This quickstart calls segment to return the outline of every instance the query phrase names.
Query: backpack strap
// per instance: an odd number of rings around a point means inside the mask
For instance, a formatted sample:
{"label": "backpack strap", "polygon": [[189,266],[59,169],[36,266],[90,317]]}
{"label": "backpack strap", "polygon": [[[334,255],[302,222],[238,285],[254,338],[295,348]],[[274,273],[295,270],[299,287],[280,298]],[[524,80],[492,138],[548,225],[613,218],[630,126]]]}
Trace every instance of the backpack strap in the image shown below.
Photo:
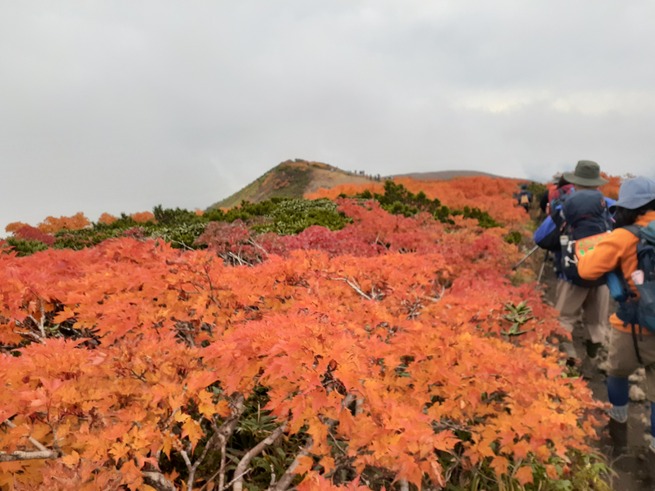
{"label": "backpack strap", "polygon": [[[639,341],[641,338],[641,325],[640,327],[639,340],[638,338],[635,324],[631,324],[631,330],[634,348],[638,362],[643,365],[643,361],[640,353],[639,346]],[[642,227],[636,224],[632,224],[623,227],[634,235],[641,241],[641,235],[640,231]]]}
{"label": "backpack strap", "polygon": [[644,364],[639,348],[639,340],[642,340],[641,331],[641,326],[638,328],[640,329],[639,338],[638,338],[635,324],[631,324],[631,330],[632,338],[636,356],[639,363],[639,364],[644,365]]}
{"label": "backpack strap", "polygon": [[641,239],[641,236],[640,231],[642,227],[638,225],[634,224],[630,224],[632,225],[627,225],[623,227],[621,227],[629,231],[638,238]]}

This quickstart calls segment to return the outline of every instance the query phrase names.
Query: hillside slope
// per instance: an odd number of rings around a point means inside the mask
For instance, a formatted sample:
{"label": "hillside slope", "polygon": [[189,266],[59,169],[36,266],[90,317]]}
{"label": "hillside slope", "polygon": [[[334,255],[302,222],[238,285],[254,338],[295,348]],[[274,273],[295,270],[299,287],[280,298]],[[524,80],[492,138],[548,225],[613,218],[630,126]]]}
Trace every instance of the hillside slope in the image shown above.
{"label": "hillside slope", "polygon": [[[362,184],[385,179],[385,176],[371,176],[360,173],[346,171],[325,163],[294,159],[282,162],[236,193],[209,206],[208,209],[217,208],[230,208],[238,205],[243,201],[255,203],[275,197],[285,197],[298,198],[321,189],[328,189],[345,184]],[[478,176],[501,177],[488,173],[466,170],[447,170],[430,172],[397,174],[386,178],[398,177],[406,177],[418,180],[449,180],[456,177]]]}
{"label": "hillside slope", "polygon": [[229,208],[239,205],[243,200],[255,203],[275,197],[283,197],[300,198],[306,193],[313,192],[321,188],[329,188],[341,184],[351,183],[356,184],[369,182],[375,178],[371,176],[345,171],[325,163],[307,161],[296,159],[282,162],[236,193],[210,206],[209,208]]}

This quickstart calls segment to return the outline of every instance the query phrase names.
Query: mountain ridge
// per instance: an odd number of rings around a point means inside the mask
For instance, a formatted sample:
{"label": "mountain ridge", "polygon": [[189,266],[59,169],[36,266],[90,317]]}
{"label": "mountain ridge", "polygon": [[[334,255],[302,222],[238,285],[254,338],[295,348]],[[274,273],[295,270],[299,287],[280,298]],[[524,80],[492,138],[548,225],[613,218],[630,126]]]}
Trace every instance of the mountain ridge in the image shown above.
{"label": "mountain ridge", "polygon": [[277,197],[294,198],[300,198],[321,188],[329,188],[343,184],[359,184],[401,177],[407,177],[419,180],[449,180],[457,177],[476,176],[485,176],[503,178],[509,178],[484,172],[465,170],[453,170],[409,173],[386,176],[367,174],[363,171],[347,171],[326,163],[301,159],[290,159],[280,163],[235,193],[209,206],[208,209],[223,208],[231,208],[237,206],[243,201],[255,203]]}

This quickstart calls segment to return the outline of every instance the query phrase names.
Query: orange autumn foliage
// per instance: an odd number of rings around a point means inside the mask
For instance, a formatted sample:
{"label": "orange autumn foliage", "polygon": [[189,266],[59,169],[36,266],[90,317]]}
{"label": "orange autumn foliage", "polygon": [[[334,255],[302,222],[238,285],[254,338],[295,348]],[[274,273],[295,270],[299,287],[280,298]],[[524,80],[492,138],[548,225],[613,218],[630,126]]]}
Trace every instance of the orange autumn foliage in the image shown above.
{"label": "orange autumn foliage", "polygon": [[64,230],[80,230],[89,227],[91,223],[82,212],[79,212],[74,215],[69,217],[65,216],[57,217],[49,216],[36,226],[41,232],[52,234]]}
{"label": "orange autumn foliage", "polygon": [[623,180],[623,178],[619,176],[611,176],[605,173],[600,172],[602,177],[608,180],[608,183],[600,187],[599,190],[606,196],[613,199],[618,199],[618,192],[621,184]]}
{"label": "orange autumn foliage", "polygon": [[15,221],[17,222],[12,222],[8,224],[5,228],[6,233],[14,233],[23,228],[29,226],[29,225],[19,221]]}
{"label": "orange autumn foliage", "polygon": [[[496,178],[484,176],[473,176],[456,178],[451,180],[420,180],[409,178],[393,178],[394,182],[402,185],[411,192],[416,194],[422,191],[430,199],[437,199],[444,205],[452,209],[477,208],[488,213],[496,220],[509,226],[525,223],[527,219],[526,212],[516,205],[516,199],[512,196],[516,193],[518,181],[504,178]],[[373,193],[384,194],[384,183],[372,182],[359,185],[341,185],[326,189],[322,189],[306,195],[306,199],[317,199],[322,198],[335,199],[340,195],[352,196],[367,190]]]}
{"label": "orange autumn foliage", "polygon": [[98,219],[98,223],[105,225],[110,225],[118,220],[118,218],[106,212],[103,212]]}
{"label": "orange autumn foliage", "polygon": [[131,214],[130,215],[130,219],[131,218],[137,223],[145,223],[155,221],[153,212],[145,211],[143,212],[138,212]]}
{"label": "orange autumn foliage", "polygon": [[[242,416],[243,401],[264,385],[269,401],[263,409],[276,417],[279,428],[300,445],[308,446],[311,458],[300,457],[297,472],[304,473],[299,489],[338,488],[329,479],[338,459],[348,459],[356,476],[376,467],[417,485],[444,486],[448,477],[438,456],[451,455],[470,467],[489,465],[500,475],[516,473],[526,482],[529,476],[516,463],[530,455],[555,474],[555,464],[566,467],[568,450],[587,450],[586,439],[594,433],[589,411],[597,407],[582,380],[566,377],[555,348],[547,346],[545,337],[560,330],[555,311],[543,303],[535,284],[513,285],[507,274],[520,253],[493,229],[482,230],[469,220],[450,228],[422,214],[411,218],[388,214],[373,202],[360,205],[345,199],[339,206],[354,222],[341,232],[327,232],[306,248],[281,251],[253,267],[229,267],[210,250],[179,251],[162,242],[115,239],[84,250],[49,250],[25,257],[0,255],[0,342],[21,355],[0,354],[0,421],[11,421],[0,434],[0,449],[6,455],[35,450],[31,437],[49,451],[50,459],[0,462],[0,486],[18,485],[23,489],[57,488],[64,481],[73,489],[145,489],[148,474],[160,470],[160,455],[188,462],[187,471],[202,459],[204,443]],[[504,305],[528,302],[533,312],[521,336],[508,336]],[[162,477],[181,489],[190,484],[171,474]],[[78,334],[67,341],[57,336],[63,327]],[[344,248],[327,253],[321,249],[324,242]],[[342,487],[363,488],[356,478]],[[350,411],[347,401],[357,401],[358,411]],[[209,483],[210,475],[200,475],[200,483]],[[347,244],[375,244],[368,249]]]}

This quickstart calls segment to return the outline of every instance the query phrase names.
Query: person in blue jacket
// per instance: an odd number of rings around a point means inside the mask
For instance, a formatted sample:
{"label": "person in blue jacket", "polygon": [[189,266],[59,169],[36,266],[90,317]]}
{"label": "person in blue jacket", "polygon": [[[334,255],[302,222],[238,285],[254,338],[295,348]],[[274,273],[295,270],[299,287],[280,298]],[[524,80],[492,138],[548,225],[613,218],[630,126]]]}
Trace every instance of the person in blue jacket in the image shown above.
{"label": "person in blue jacket", "polygon": [[[586,345],[587,356],[591,359],[595,359],[601,346],[607,344],[610,297],[607,285],[585,287],[574,284],[565,277],[560,267],[561,252],[560,237],[564,222],[562,209],[567,197],[564,197],[561,203],[557,203],[547,218],[542,222],[533,235],[535,243],[544,249],[554,252],[554,260],[557,279],[555,308],[559,311],[559,320],[565,330],[572,333],[577,322],[581,320],[587,338]],[[592,191],[609,182],[600,176],[600,166],[594,161],[582,160],[577,163],[574,172],[564,172],[563,178],[574,186],[571,195],[578,191]],[[571,342],[564,342],[561,347],[571,359],[580,359]],[[606,208],[614,204],[614,200],[604,197]]]}

